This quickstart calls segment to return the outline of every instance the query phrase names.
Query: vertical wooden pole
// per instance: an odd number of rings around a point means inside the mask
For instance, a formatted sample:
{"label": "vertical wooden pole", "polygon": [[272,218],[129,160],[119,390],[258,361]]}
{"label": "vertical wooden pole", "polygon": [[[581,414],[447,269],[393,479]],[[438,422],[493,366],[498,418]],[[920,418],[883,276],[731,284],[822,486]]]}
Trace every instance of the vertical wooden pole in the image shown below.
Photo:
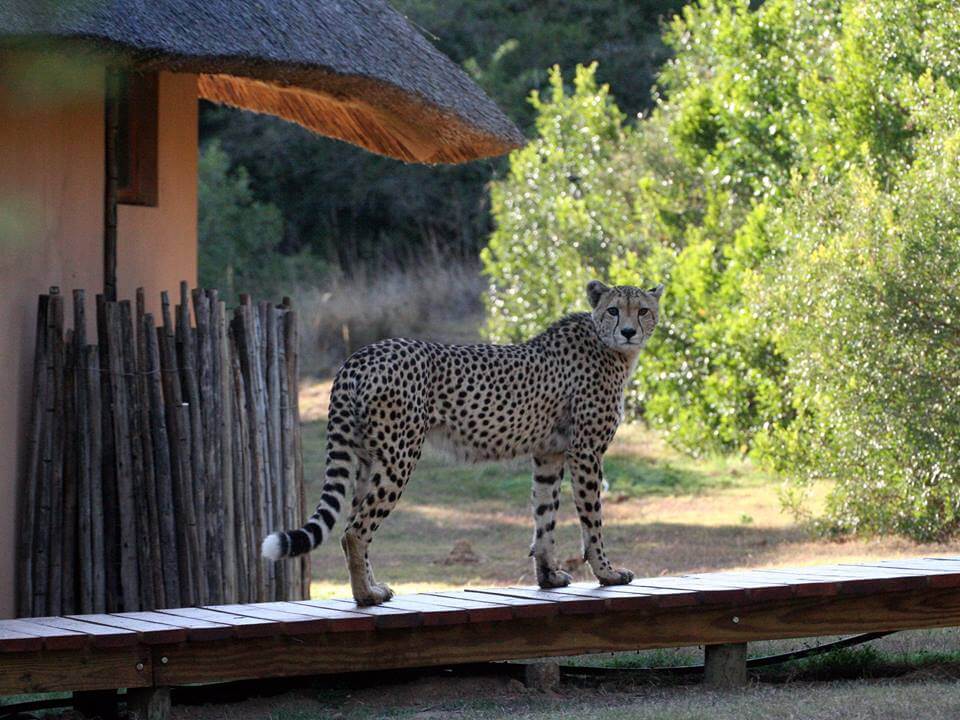
{"label": "vertical wooden pole", "polygon": [[[258,314],[248,295],[241,295],[241,308],[243,323],[241,362],[247,394],[248,419],[251,471],[251,503],[253,516],[251,525],[253,533],[253,552],[266,531],[269,516],[268,507],[268,493],[266,425],[266,405],[258,327]],[[257,580],[256,601],[269,601],[272,584],[272,575],[268,566],[258,558],[254,563]]]}
{"label": "vertical wooden pole", "polygon": [[[154,449],[154,438],[151,425],[151,405],[149,389],[149,376],[147,354],[147,333],[144,323],[146,312],[144,291],[142,287],[136,290],[136,318],[134,327],[136,338],[136,357],[135,390],[138,426],[142,452],[143,474],[141,485],[145,504],[145,522],[151,562],[147,571],[151,573],[152,591],[145,609],[169,606],[166,602],[162,540],[162,534],[160,529],[157,480],[157,454]],[[155,344],[155,330],[151,330]]]}
{"label": "vertical wooden pole", "polygon": [[188,604],[205,604],[205,578],[199,537],[200,533],[196,516],[196,510],[192,495],[195,490],[193,479],[191,463],[190,409],[186,403],[174,408],[177,418],[180,472],[181,485],[178,489],[178,500],[183,543],[189,558],[191,600]]}
{"label": "vertical wooden pole", "polygon": [[[187,429],[190,440],[190,467],[193,489],[190,497],[194,505],[194,516],[199,544],[197,548],[200,559],[205,558],[206,479],[203,429],[200,392],[198,380],[198,365],[195,339],[190,320],[190,295],[186,281],[180,284],[180,303],[177,309],[177,337],[183,386],[185,390],[185,400],[188,404],[187,416],[190,422]],[[207,584],[205,579],[201,586],[196,588],[201,603],[207,603]]]}
{"label": "vertical wooden pole", "polygon": [[177,538],[175,515],[174,484],[171,462],[170,442],[165,421],[165,407],[161,374],[161,366],[156,330],[152,314],[144,314],[141,322],[145,345],[144,360],[149,402],[149,425],[152,438],[154,457],[160,548],[165,607],[174,607],[181,603],[178,563],[178,545],[183,543],[183,538]]}
{"label": "vertical wooden pole", "polygon": [[129,438],[133,521],[135,536],[135,553],[137,561],[139,597],[136,609],[152,609],[155,605],[154,565],[158,562],[153,555],[152,550],[148,495],[145,466],[142,415],[140,406],[141,394],[137,375],[136,338],[133,322],[133,312],[130,301],[124,300],[119,303],[120,311],[120,329],[124,391],[127,405],[126,427]]}
{"label": "vertical wooden pole", "polygon": [[63,335],[63,302],[58,288],[50,288],[50,307],[48,317],[48,345],[51,361],[49,365],[52,378],[51,402],[49,408],[51,413],[49,510],[48,525],[46,535],[49,539],[48,597],[47,610],[49,614],[58,615],[62,613],[62,545],[60,541],[61,524],[63,515],[64,423],[64,371],[65,365]]}
{"label": "vertical wooden pole", "polygon": [[220,602],[226,602],[225,592],[224,511],[225,479],[223,473],[221,448],[223,439],[221,415],[222,409],[222,389],[220,375],[219,353],[220,345],[217,320],[219,305],[219,295],[216,289],[204,290],[201,296],[208,308],[207,354],[209,358],[209,397],[205,402],[208,406],[204,424],[209,427],[207,438],[208,476],[207,515],[207,557],[212,563],[215,573],[213,587]]}
{"label": "vertical wooden pole", "polygon": [[92,565],[91,571],[92,581],[92,612],[97,613],[105,612],[107,608],[106,593],[106,558],[103,511],[103,502],[104,498],[101,457],[103,444],[102,433],[102,399],[99,349],[94,345],[87,345],[85,349],[86,397],[89,413],[90,438],[88,463],[90,482],[90,522]]}
{"label": "vertical wooden pole", "polygon": [[[284,297],[283,304],[288,311],[284,318],[286,348],[285,352],[290,389],[291,410],[294,433],[294,461],[295,483],[297,496],[294,506],[295,510],[292,527],[297,527],[307,516],[302,454],[301,424],[299,406],[299,333],[298,316],[289,297]],[[302,585],[300,591],[300,597],[306,599],[310,598],[310,554],[304,554],[301,558],[300,572]]]}
{"label": "vertical wooden pole", "polygon": [[218,460],[216,452],[216,437],[219,429],[216,425],[216,391],[214,376],[213,340],[211,326],[210,300],[202,290],[194,289],[192,296],[196,327],[196,371],[194,375],[198,380],[200,409],[199,415],[202,429],[203,477],[202,489],[199,485],[196,492],[204,494],[202,506],[198,503],[198,517],[204,537],[202,541],[205,550],[202,556],[205,571],[207,603],[222,603],[222,490],[216,468]]}
{"label": "vertical wooden pole", "polygon": [[117,297],[117,279],[116,275],[117,255],[117,188],[119,172],[118,165],[119,123],[121,84],[120,70],[108,66],[105,78],[105,174],[104,197],[104,231],[103,268],[104,296],[107,301],[115,301]]}
{"label": "vertical wooden pole", "polygon": [[19,497],[19,532],[21,539],[18,558],[18,616],[29,616],[45,612],[45,595],[43,599],[43,609],[38,612],[34,596],[37,565],[40,561],[39,555],[46,552],[46,548],[35,546],[35,536],[38,530],[38,514],[44,471],[44,441],[46,430],[46,398],[48,391],[47,377],[46,330],[49,297],[41,294],[38,298],[33,376],[33,389],[29,438],[29,453],[26,480]]}
{"label": "vertical wooden pole", "polygon": [[77,539],[78,582],[77,611],[84,613],[93,613],[93,568],[96,561],[93,551],[92,520],[93,516],[91,450],[92,437],[89,377],[89,355],[86,338],[85,294],[83,289],[75,289],[73,293],[74,325],[73,333],[76,365],[74,389],[77,434],[76,449],[77,491]]}
{"label": "vertical wooden pole", "polygon": [[[280,420],[282,499],[279,527],[286,528],[296,527],[300,522],[292,520],[294,506],[298,504],[295,477],[292,414],[291,408],[288,369],[286,358],[286,331],[285,322],[286,310],[279,308],[275,310],[279,315],[277,324],[279,337],[277,345],[279,372],[280,396]],[[301,580],[301,567],[299,559],[286,563],[287,569],[281,600],[299,599]]]}
{"label": "vertical wooden pole", "polygon": [[235,497],[236,487],[234,457],[233,375],[230,358],[230,344],[227,327],[225,302],[217,300],[214,310],[214,324],[216,328],[219,388],[219,400],[220,472],[222,477],[223,497],[222,507],[223,519],[223,545],[224,589],[225,601],[229,603],[238,602],[238,565],[237,561],[238,547],[236,530]]}
{"label": "vertical wooden pole", "polygon": [[57,541],[61,544],[61,614],[78,612],[76,590],[78,543],[78,489],[77,410],[75,392],[76,381],[77,351],[73,331],[68,329],[65,334],[63,380],[63,407],[61,412],[63,417],[62,451],[64,455],[62,505]]}
{"label": "vertical wooden pole", "polygon": [[258,563],[252,562],[251,540],[253,531],[253,522],[251,508],[252,478],[250,454],[250,439],[247,421],[249,416],[248,397],[241,362],[243,335],[243,318],[241,308],[237,308],[231,327],[231,342],[230,368],[233,379],[233,428],[234,472],[237,479],[235,486],[235,518],[238,567],[238,602],[251,602],[256,600],[256,570]]}
{"label": "vertical wooden pole", "polygon": [[104,550],[103,559],[105,588],[104,592],[105,610],[112,612],[120,611],[121,607],[119,560],[120,535],[117,493],[116,450],[114,442],[112,384],[109,380],[110,361],[109,356],[110,339],[107,327],[107,300],[103,294],[97,294],[96,299],[99,362],[102,379],[100,383],[101,393],[101,445],[102,513]]}
{"label": "vertical wooden pole", "polygon": [[[268,491],[271,501],[269,506],[271,511],[266,532],[284,529],[283,507],[284,503],[284,483],[282,467],[281,422],[277,310],[268,302],[262,302],[261,307],[261,316],[265,316],[266,321],[263,325],[265,340],[265,373],[267,408],[267,435],[270,471]],[[286,563],[274,564],[274,598],[279,599],[285,597],[290,565]]]}
{"label": "vertical wooden pole", "polygon": [[[182,404],[181,375],[178,365],[174,327],[168,293],[164,291],[161,295],[163,326],[158,332],[161,367],[161,377],[164,393],[172,482],[178,534],[177,551],[179,574],[180,602],[187,607],[199,602],[193,580],[194,576],[192,539],[196,533],[195,520],[193,516],[192,477],[190,472],[189,451],[186,461],[181,457],[181,409]],[[182,431],[189,438],[189,426]]]}
{"label": "vertical wooden pole", "polygon": [[113,402],[112,427],[116,459],[117,508],[119,518],[119,544],[121,607],[127,611],[139,609],[140,600],[140,582],[137,547],[138,543],[136,514],[129,400],[124,374],[123,327],[121,303],[106,303],[106,312],[108,343],[108,375]]}

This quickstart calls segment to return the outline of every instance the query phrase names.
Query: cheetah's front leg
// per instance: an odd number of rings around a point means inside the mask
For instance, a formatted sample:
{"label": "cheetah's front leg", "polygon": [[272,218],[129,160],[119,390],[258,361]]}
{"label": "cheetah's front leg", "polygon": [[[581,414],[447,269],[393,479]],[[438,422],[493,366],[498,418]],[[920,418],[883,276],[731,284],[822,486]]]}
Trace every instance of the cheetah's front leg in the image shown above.
{"label": "cheetah's front leg", "polygon": [[602,475],[602,453],[591,450],[570,450],[568,454],[568,464],[571,474],[575,501],[579,515],[584,556],[601,585],[617,585],[630,583],[634,577],[632,572],[622,568],[614,568],[606,558],[602,536],[601,495]]}
{"label": "cheetah's front leg", "polygon": [[567,586],[572,580],[571,575],[559,569],[555,555],[555,540],[554,535],[560,490],[563,475],[564,457],[562,454],[534,457],[533,485],[531,498],[535,524],[534,537],[531,551],[534,561],[538,585],[542,588],[554,588]]}

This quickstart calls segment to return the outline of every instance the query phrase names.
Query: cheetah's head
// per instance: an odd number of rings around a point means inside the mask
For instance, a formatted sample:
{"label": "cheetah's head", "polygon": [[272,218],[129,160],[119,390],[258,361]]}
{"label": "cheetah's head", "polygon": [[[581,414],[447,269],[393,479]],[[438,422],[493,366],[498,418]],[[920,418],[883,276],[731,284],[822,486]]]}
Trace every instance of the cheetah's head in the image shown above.
{"label": "cheetah's head", "polygon": [[627,354],[636,353],[645,345],[657,324],[659,317],[659,301],[664,289],[662,284],[648,290],[630,286],[619,286],[609,287],[595,279],[586,285],[587,294],[592,310],[593,323],[602,342],[610,348]]}

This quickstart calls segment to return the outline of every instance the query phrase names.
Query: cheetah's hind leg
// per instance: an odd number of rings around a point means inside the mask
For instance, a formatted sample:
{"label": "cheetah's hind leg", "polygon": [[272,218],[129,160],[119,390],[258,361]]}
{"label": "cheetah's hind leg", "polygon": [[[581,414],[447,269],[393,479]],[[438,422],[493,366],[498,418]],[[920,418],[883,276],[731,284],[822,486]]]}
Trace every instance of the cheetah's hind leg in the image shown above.
{"label": "cheetah's hind leg", "polygon": [[559,507],[559,495],[563,476],[564,456],[560,454],[534,457],[533,482],[531,498],[535,524],[533,543],[530,553],[533,557],[538,585],[542,588],[555,588],[568,586],[572,580],[572,576],[559,568],[556,556],[554,532],[556,523],[556,513]]}
{"label": "cheetah's hind leg", "polygon": [[381,458],[371,463],[366,481],[357,485],[358,491],[354,499],[353,509],[342,540],[342,546],[346,557],[353,595],[357,603],[364,606],[375,605],[385,602],[393,596],[393,591],[385,584],[376,582],[369,559],[368,548],[376,531],[395,506],[420,456],[423,439],[421,434],[419,441],[415,440],[387,450],[382,447],[379,454]]}

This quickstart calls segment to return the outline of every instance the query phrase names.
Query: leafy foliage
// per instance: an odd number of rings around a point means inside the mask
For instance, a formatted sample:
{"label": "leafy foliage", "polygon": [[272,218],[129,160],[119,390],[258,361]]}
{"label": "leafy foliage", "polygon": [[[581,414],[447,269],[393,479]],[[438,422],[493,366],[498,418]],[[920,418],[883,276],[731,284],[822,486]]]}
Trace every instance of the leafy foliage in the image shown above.
{"label": "leafy foliage", "polygon": [[244,168],[229,172],[229,159],[217,142],[205,146],[200,156],[198,185],[199,217],[198,225],[200,281],[201,286],[219,288],[223,299],[230,303],[236,302],[238,292],[252,293],[263,298],[289,292],[291,286],[320,274],[325,268],[323,263],[307,255],[286,256],[276,252],[282,237],[283,218],[275,205],[255,201],[249,186],[249,177]]}
{"label": "leafy foliage", "polygon": [[918,0],[769,0],[758,7],[744,0],[702,0],[687,6],[665,35],[676,56],[662,71],[654,113],[634,126],[622,124],[608,90],[592,81],[591,69],[578,69],[574,93],[534,102],[539,138],[513,157],[509,175],[493,187],[496,230],[483,261],[493,284],[489,328],[495,338],[524,335],[544,318],[582,306],[579,287],[593,273],[623,284],[667,280],[663,328],[644,354],[631,407],[689,451],[734,450],[754,453],[803,485],[816,477],[836,481],[823,527],[843,532],[898,532],[924,539],[945,537],[960,528],[956,466],[960,456],[958,299],[960,123],[960,10],[954,3]]}
{"label": "leafy foliage", "polygon": [[878,532],[893,530],[929,541],[954,533],[960,526],[960,476],[956,475],[960,449],[960,176],[960,99],[946,85],[923,82],[930,104],[950,111],[917,146],[915,161],[892,190],[884,191],[868,173],[855,172],[837,186],[807,189],[784,211],[783,238],[790,238],[789,261],[778,265],[764,290],[775,328],[778,348],[788,360],[797,422],[763,439],[762,450],[800,483],[819,476],[838,479],[829,507],[832,530]]}
{"label": "leafy foliage", "polygon": [[623,177],[630,170],[617,149],[624,138],[623,117],[608,96],[608,88],[597,86],[593,68],[577,68],[572,95],[565,92],[559,67],[552,70],[550,92],[545,100],[535,91],[530,100],[537,112],[538,138],[511,155],[509,176],[492,188],[492,203],[498,226],[480,256],[492,282],[487,298],[490,335],[496,339],[509,341],[529,337],[565,311],[583,304],[585,284],[593,277],[607,275],[610,258],[623,253],[631,231],[630,196],[622,191]]}

